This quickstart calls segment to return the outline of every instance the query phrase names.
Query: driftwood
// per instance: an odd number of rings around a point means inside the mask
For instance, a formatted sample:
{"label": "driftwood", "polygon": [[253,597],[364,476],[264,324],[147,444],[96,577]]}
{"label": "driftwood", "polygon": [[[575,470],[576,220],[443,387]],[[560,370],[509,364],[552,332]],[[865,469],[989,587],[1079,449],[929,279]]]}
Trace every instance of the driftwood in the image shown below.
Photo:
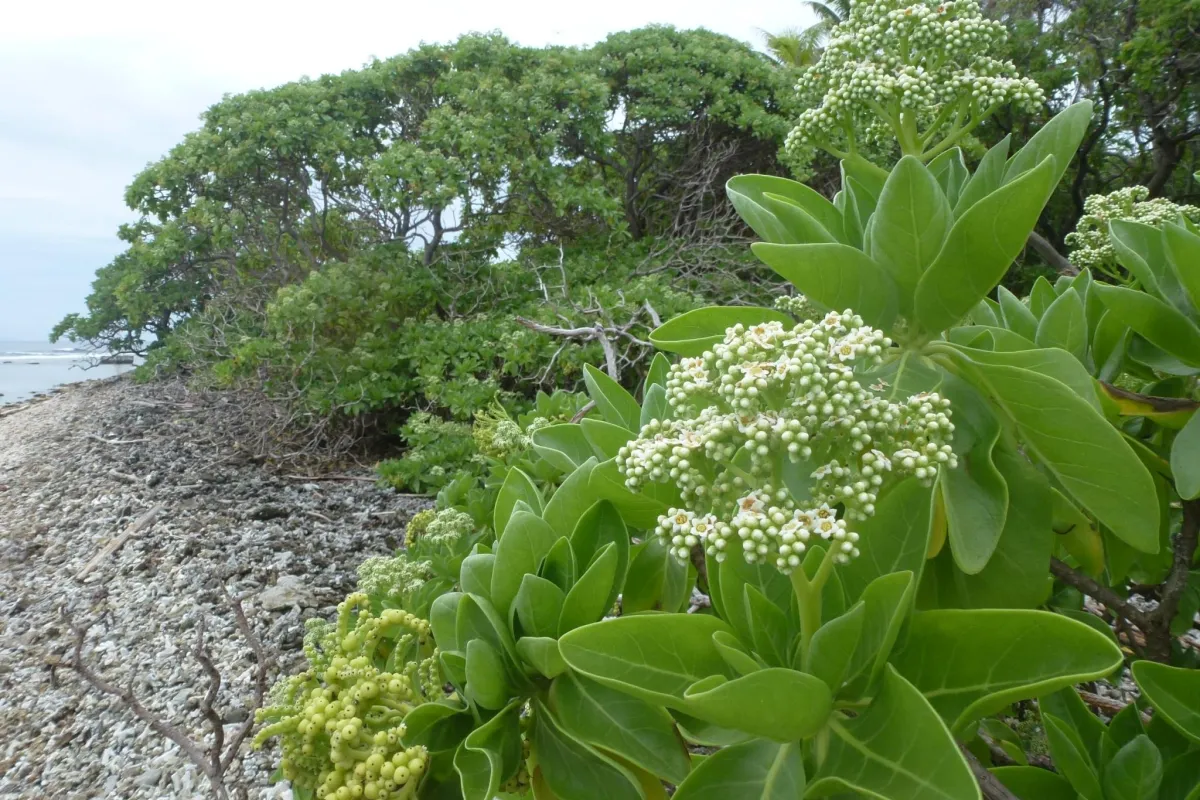
{"label": "driftwood", "polygon": [[97,566],[114,553],[130,538],[137,535],[150,526],[164,509],[164,505],[160,504],[155,506],[140,516],[96,554],[76,575],[76,580],[82,580]]}

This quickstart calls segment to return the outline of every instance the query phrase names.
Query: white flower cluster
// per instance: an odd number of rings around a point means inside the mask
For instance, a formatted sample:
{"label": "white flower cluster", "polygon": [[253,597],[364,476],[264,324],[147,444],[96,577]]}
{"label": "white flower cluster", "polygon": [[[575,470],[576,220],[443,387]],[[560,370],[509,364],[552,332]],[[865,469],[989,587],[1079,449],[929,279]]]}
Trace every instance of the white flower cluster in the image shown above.
{"label": "white flower cluster", "polygon": [[814,319],[821,315],[819,309],[804,295],[798,293],[794,295],[784,295],[776,298],[774,302],[774,308],[789,314],[794,318],[798,320]]}
{"label": "white flower cluster", "polygon": [[1077,266],[1101,271],[1110,275],[1116,275],[1118,264],[1116,254],[1109,237],[1109,223],[1114,220],[1126,220],[1160,228],[1167,222],[1177,220],[1182,216],[1200,224],[1200,206],[1176,204],[1164,198],[1149,199],[1149,189],[1135,185],[1104,195],[1091,195],[1084,201],[1084,215],[1080,218],[1075,231],[1066,236],[1065,241],[1071,249],[1069,259]]}
{"label": "white flower cluster", "polygon": [[648,423],[618,454],[617,463],[628,487],[635,490],[649,482],[672,482],[680,488],[684,506],[661,517],[657,532],[682,559],[698,543],[719,560],[734,546],[752,563],[771,563],[786,573],[797,567],[810,541],[820,540],[837,549],[843,562],[858,554],[853,522],[873,516],[878,493],[889,478],[911,475],[931,483],[940,465],[957,466],[949,441],[954,429],[946,400],[935,394],[918,394],[899,404],[872,394],[855,380],[855,366],[878,364],[891,341],[847,310],[788,328],[777,322],[728,328],[724,341],[699,357],[685,359],[672,367],[665,385],[675,418]]}
{"label": "white flower cluster", "polygon": [[1006,39],[1002,23],[984,18],[976,0],[851,0],[850,16],[839,25],[817,64],[803,75],[796,89],[813,104],[801,115],[787,142],[787,149],[793,153],[838,147],[850,130],[859,142],[878,142],[892,135],[899,138],[900,112],[911,115],[931,142],[936,128],[964,132],[1003,105],[1012,103],[1036,109],[1045,97],[1035,81],[1017,76],[1014,64],[988,56]]}

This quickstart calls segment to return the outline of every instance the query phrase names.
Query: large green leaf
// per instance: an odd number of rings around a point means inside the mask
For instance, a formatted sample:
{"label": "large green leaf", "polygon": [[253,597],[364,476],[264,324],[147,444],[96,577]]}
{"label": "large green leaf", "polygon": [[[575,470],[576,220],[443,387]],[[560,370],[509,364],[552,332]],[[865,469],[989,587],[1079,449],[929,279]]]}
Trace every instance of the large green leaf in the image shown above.
{"label": "large green leaf", "polygon": [[1019,800],[1078,800],[1078,794],[1068,781],[1060,775],[1040,767],[1024,766],[1006,766],[994,768],[990,770]]}
{"label": "large green leaf", "polygon": [[567,666],[560,653],[557,639],[549,637],[538,637],[526,636],[516,640],[516,649],[521,658],[536,669],[541,675],[552,679],[566,672]]}
{"label": "large green leaf", "polygon": [[1200,328],[1175,308],[1147,293],[1122,287],[1097,284],[1094,288],[1110,312],[1148,341],[1191,367],[1200,366]]}
{"label": "large green leaf", "polygon": [[[711,675],[685,691],[683,709],[690,715],[724,728],[738,730],[760,737],[785,742],[811,737],[824,726],[832,707],[832,697],[829,689],[823,681],[812,675],[786,668],[765,668],[728,681],[721,675]],[[789,709],[786,714],[780,714],[780,708]]]}
{"label": "large green leaf", "polygon": [[1195,310],[1188,294],[1171,264],[1164,232],[1155,226],[1135,221],[1117,219],[1110,222],[1110,240],[1118,260],[1140,283],[1145,290],[1161,299],[1183,314],[1190,314]]}
{"label": "large green leaf", "polygon": [[495,710],[503,708],[514,695],[514,688],[508,680],[505,665],[499,653],[483,639],[475,639],[467,642],[466,649],[466,695],[474,702],[485,708]]}
{"label": "large green leaf", "polygon": [[640,767],[675,784],[684,780],[690,771],[690,759],[686,748],[676,732],[670,715],[659,707],[581,676],[568,673],[554,682],[549,696],[564,731],[581,741],[617,754]]}
{"label": "large green leaf", "polygon": [[996,548],[1004,528],[1009,506],[1009,489],[993,458],[993,452],[1001,437],[1001,424],[975,387],[951,375],[941,391],[951,402],[955,423],[954,449],[959,458],[959,468],[942,470],[938,476],[937,487],[944,505],[950,547],[954,560],[963,572],[975,575],[986,566]]}
{"label": "large green leaf", "polygon": [[814,190],[798,182],[775,176],[749,174],[736,176],[727,182],[726,191],[732,203],[742,217],[760,237],[767,241],[796,242],[804,241],[773,213],[769,209],[770,203],[765,198],[765,194],[772,194],[803,210],[824,228],[839,239],[843,237],[841,214],[830,202]]}
{"label": "large green leaf", "polygon": [[861,637],[846,674],[852,688],[866,691],[880,676],[898,638],[902,624],[908,619],[915,587],[914,573],[904,571],[882,575],[871,582],[862,593],[861,600],[865,606]]}
{"label": "large green leaf", "polygon": [[1183,499],[1190,500],[1200,497],[1200,413],[1194,413],[1176,436],[1171,448],[1170,457],[1170,465],[1175,481],[1176,490]]}
{"label": "large green leaf", "polygon": [[[621,448],[638,434],[622,426],[613,424],[600,419],[584,418],[578,423],[597,458],[601,460],[606,460],[616,457]],[[652,387],[652,390],[657,389],[655,393],[663,391],[662,387]]]}
{"label": "large green leaf", "polygon": [[600,498],[600,494],[593,480],[598,467],[595,459],[590,457],[577,468],[572,471],[548,500],[541,515],[559,537],[568,537],[572,535],[579,521]]}
{"label": "large green leaf", "polygon": [[544,506],[541,495],[531,478],[518,468],[514,467],[509,469],[497,495],[493,520],[493,529],[498,534],[504,531],[518,501],[525,502],[535,513],[540,514]]}
{"label": "large green leaf", "polygon": [[951,206],[956,205],[960,195],[966,184],[969,174],[961,149],[956,147],[942,153],[929,162],[929,169],[943,190]]}
{"label": "large green leaf", "polygon": [[558,627],[565,595],[561,588],[552,582],[533,574],[527,574],[522,577],[522,581],[512,605],[512,611],[520,625],[520,629],[523,635],[537,637],[554,637],[558,635]]}
{"label": "large green leaf", "polygon": [[893,169],[883,187],[872,222],[872,233],[869,245],[869,256],[891,276],[897,287],[901,313],[911,314],[912,297],[921,274],[933,261],[940,250],[952,220],[951,210],[945,195],[932,173],[915,157],[905,155]]}
{"label": "large green leaf", "polygon": [[973,205],[954,223],[938,256],[922,276],[916,289],[915,310],[917,321],[928,332],[937,333],[958,323],[1000,280],[1024,246],[1054,185],[1055,161],[1049,157],[1036,168],[1002,187]]}
{"label": "large green leaf", "polygon": [[1200,236],[1173,222],[1169,222],[1164,227],[1164,241],[1166,254],[1175,274],[1187,295],[1193,307],[1200,309]]}
{"label": "large green leaf", "polygon": [[1006,164],[1011,143],[1011,135],[1006,135],[1002,140],[988,150],[981,160],[977,168],[962,190],[954,208],[954,215],[959,216],[977,202],[1000,187],[1003,181]]}
{"label": "large green leaf", "polygon": [[538,770],[554,796],[568,800],[645,800],[633,774],[568,734],[561,727],[548,708],[538,700],[534,700],[533,747],[536,755]]}
{"label": "large green leaf", "polygon": [[1103,770],[1103,788],[1106,800],[1157,800],[1163,777],[1163,760],[1158,750],[1145,734],[1138,736],[1119,750]]}
{"label": "large green leaf", "polygon": [[514,702],[470,734],[455,753],[454,766],[459,775],[464,800],[493,800],[501,784],[519,770],[522,753],[520,721],[521,702]]}
{"label": "large green leaf", "polygon": [[572,668],[593,679],[651,702],[687,711],[684,693],[698,681],[718,674],[732,679],[738,675],[728,664],[712,641],[713,633],[720,631],[732,632],[723,621],[707,615],[656,614],[628,616],[587,625],[567,633],[560,641],[561,654]]}
{"label": "large green leaf", "polygon": [[803,759],[799,743],[778,743],[762,740],[756,740],[723,748],[704,760],[678,788],[673,800],[797,800],[804,796],[805,778]]}
{"label": "large green leaf", "polygon": [[[652,484],[644,486],[637,492],[630,491],[626,486],[615,461],[611,459],[596,466],[591,472],[588,486],[594,495],[594,499],[606,499],[617,507],[622,517],[631,527],[647,529],[654,528],[660,515],[664,514],[673,505],[678,505],[679,489],[671,484]],[[574,505],[571,509],[581,515],[586,506]]]}
{"label": "large green leaf", "polygon": [[629,614],[645,611],[679,611],[690,595],[691,585],[688,581],[688,567],[671,553],[669,547],[657,538],[652,538],[631,552],[631,561],[625,582],[622,604],[623,613]]}
{"label": "large green leaf", "polygon": [[903,648],[891,658],[895,667],[925,695],[956,733],[965,731],[971,722],[1000,710],[1014,701],[1042,695],[1075,683],[1108,675],[1122,661],[1122,653],[1109,639],[1085,625],[1050,612],[1015,610],[933,610],[914,613]]}
{"label": "large green leaf", "polygon": [[1039,322],[1030,310],[1029,307],[1003,286],[998,286],[997,293],[1003,316],[1005,326],[1014,332],[1031,341],[1035,339]]}
{"label": "large green leaf", "polygon": [[563,604],[562,613],[559,623],[559,635],[602,618],[611,606],[607,599],[612,596],[618,565],[618,552],[616,544],[610,542],[604,546],[568,593]]}
{"label": "large green leaf", "polygon": [[491,576],[490,599],[501,616],[506,616],[526,574],[536,573],[539,564],[559,537],[551,526],[539,516],[527,511],[518,511],[512,514],[495,547],[495,563]]}
{"label": "large green leaf", "polygon": [[819,767],[805,798],[837,796],[840,792],[857,792],[862,795],[889,800],[980,800],[979,788],[953,737],[920,692],[889,666],[884,674],[881,688],[865,711],[852,718],[831,721],[832,735],[826,757]]}
{"label": "large green leaf", "polygon": [[1070,353],[1081,362],[1085,362],[1088,346],[1088,326],[1083,299],[1075,290],[1067,290],[1051,304],[1039,322],[1035,338],[1036,345],[1045,348],[1060,348]]}
{"label": "large green leaf", "polygon": [[1059,771],[1067,778],[1083,800],[1104,800],[1097,769],[1077,733],[1064,721],[1049,713],[1042,713],[1042,718],[1048,745],[1054,762]]}
{"label": "large green leaf", "polygon": [[1174,667],[1149,661],[1136,661],[1132,667],[1133,676],[1143,694],[1155,709],[1157,714],[1169,721],[1176,729],[1194,742],[1200,743],[1200,670]]}
{"label": "large green leaf", "polygon": [[630,553],[630,542],[628,529],[615,507],[609,501],[600,501],[587,511],[579,520],[570,538],[572,548],[581,566],[586,568],[608,543],[614,545],[616,554],[616,565],[611,592],[602,606],[606,609],[612,607],[622,587],[629,567]]}
{"label": "large green leaf", "polygon": [[841,687],[860,640],[865,614],[865,603],[860,601],[842,615],[821,626],[813,636],[810,645],[811,649],[810,672],[824,682],[835,695]]}
{"label": "large green leaf", "polygon": [[594,457],[594,452],[581,427],[577,424],[561,423],[541,428],[535,431],[532,437],[532,445],[534,450],[553,466],[568,474]]}
{"label": "large green leaf", "polygon": [[976,363],[974,371],[984,381],[982,386],[1014,424],[1027,449],[1054,474],[1068,492],[1120,538],[1143,552],[1157,552],[1159,545],[1158,527],[1159,511],[1157,495],[1151,476],[1121,435],[1092,406],[1061,382],[1029,370],[1016,367]]}
{"label": "large green leaf", "polygon": [[1005,182],[1012,181],[1025,172],[1043,163],[1046,157],[1054,156],[1056,166],[1050,186],[1056,186],[1069,166],[1090,124],[1093,107],[1090,101],[1084,100],[1074,104],[1059,113],[1046,124],[1019,150],[1009,160],[1005,175]]}
{"label": "large green leaf", "polygon": [[674,317],[650,333],[650,341],[661,350],[689,357],[699,356],[716,344],[724,340],[726,329],[741,324],[748,327],[768,322],[779,322],[789,329],[795,326],[795,320],[786,313],[774,309],[745,306],[713,306],[693,310]]}
{"label": "large green leaf", "polygon": [[870,325],[888,331],[896,319],[898,307],[898,292],[894,283],[882,267],[857,248],[841,244],[815,244],[785,245],[758,243],[751,246],[754,254],[808,297],[830,310],[841,312],[851,308]]}
{"label": "large green leaf", "polygon": [[996,548],[986,566],[974,575],[968,575],[958,568],[950,554],[944,551],[925,569],[918,599],[919,608],[1034,608],[1045,602],[1052,585],[1049,570],[1050,557],[1056,542],[1051,522],[1051,494],[1045,478],[1020,455],[1008,447],[998,447],[995,453],[995,462],[1008,487],[1009,505],[1004,527]]}
{"label": "large green leaf", "polygon": [[762,195],[762,202],[768,210],[788,232],[793,243],[814,243],[838,241],[837,237],[825,227],[805,209],[780,195],[769,193]]}
{"label": "large green leaf", "polygon": [[1160,797],[1164,800],[1200,800],[1200,759],[1196,758],[1196,753],[1186,753],[1177,756],[1167,762],[1163,772],[1163,778],[1160,788]]}
{"label": "large green leaf", "polygon": [[1037,348],[998,352],[960,347],[960,351],[967,354],[975,363],[1022,368],[1056,380],[1065,385],[1100,413],[1104,411],[1096,390],[1096,383],[1082,363],[1065,351],[1057,348]]}
{"label": "large green leaf", "polygon": [[858,523],[861,555],[838,569],[848,602],[852,604],[857,601],[870,583],[881,576],[908,570],[918,576],[923,568],[928,547],[931,519],[931,489],[913,477],[898,484],[880,497],[875,515]]}
{"label": "large green leaf", "polygon": [[636,400],[612,377],[591,365],[587,364],[584,369],[584,377],[590,397],[606,421],[633,431],[639,430],[640,407]]}

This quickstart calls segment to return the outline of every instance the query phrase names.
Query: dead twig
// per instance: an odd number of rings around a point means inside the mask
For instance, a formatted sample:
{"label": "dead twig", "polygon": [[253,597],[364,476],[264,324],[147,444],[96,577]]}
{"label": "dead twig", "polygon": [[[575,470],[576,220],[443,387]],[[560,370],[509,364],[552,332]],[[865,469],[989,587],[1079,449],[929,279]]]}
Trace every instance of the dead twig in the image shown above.
{"label": "dead twig", "polygon": [[346,481],[377,482],[377,478],[366,476],[334,475],[312,476],[288,474],[283,476],[285,479],[292,480],[312,482],[329,481]]}
{"label": "dead twig", "polygon": [[105,444],[110,445],[126,445],[147,442],[148,438],[129,439],[129,440],[106,439],[96,434],[88,434],[85,438]]}
{"label": "dead twig", "polygon": [[111,541],[88,562],[75,576],[77,580],[81,580],[89,574],[94,568],[119,549],[130,538],[137,535],[150,526],[164,509],[164,505],[158,504],[143,514],[132,523],[119,535]]}

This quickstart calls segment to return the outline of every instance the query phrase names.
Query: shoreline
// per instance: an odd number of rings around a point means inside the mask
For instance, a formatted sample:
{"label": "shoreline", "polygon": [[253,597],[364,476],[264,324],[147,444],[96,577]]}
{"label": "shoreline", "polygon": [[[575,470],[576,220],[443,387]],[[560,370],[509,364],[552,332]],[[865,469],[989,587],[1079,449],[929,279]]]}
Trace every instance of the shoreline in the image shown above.
{"label": "shoreline", "polygon": [[[0,796],[10,799],[108,797],[136,800],[207,795],[208,781],[175,745],[153,731],[120,700],[97,691],[64,665],[71,656],[75,626],[92,624],[82,653],[90,669],[122,687],[130,681],[143,706],[202,742],[208,730],[200,702],[209,683],[192,653],[198,629],[206,628],[209,653],[223,680],[215,703],[228,739],[251,714],[256,655],[240,634],[225,592],[241,598],[250,628],[277,661],[271,675],[291,671],[299,658],[305,617],[331,617],[337,602],[354,586],[356,566],[367,556],[393,552],[409,516],[428,502],[378,488],[372,480],[318,481],[288,477],[244,457],[219,397],[194,393],[178,382],[137,385],[122,375],[70,384],[29,402],[0,407],[0,575],[6,587],[0,601]],[[250,751],[247,739],[229,772],[250,799],[291,797],[285,785],[270,785],[271,753]]]}

